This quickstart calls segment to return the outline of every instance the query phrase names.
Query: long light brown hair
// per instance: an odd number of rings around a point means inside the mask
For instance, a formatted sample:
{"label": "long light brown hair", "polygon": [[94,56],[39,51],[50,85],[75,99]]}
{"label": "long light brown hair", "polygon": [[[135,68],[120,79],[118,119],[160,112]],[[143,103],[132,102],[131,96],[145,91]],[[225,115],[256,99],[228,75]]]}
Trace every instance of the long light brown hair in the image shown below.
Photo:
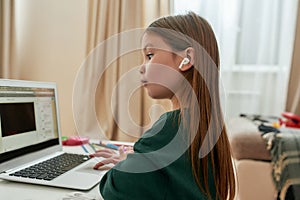
{"label": "long light brown hair", "polygon": [[[195,48],[195,59],[193,68],[182,74],[192,87],[197,98],[197,106],[199,106],[199,121],[195,135],[191,137],[189,150],[193,173],[200,190],[206,194],[210,198],[215,198],[223,200],[227,199],[232,200],[235,194],[235,179],[231,154],[230,146],[224,124],[220,101],[219,88],[219,73],[215,73],[215,71],[219,72],[219,52],[217,42],[213,30],[206,20],[192,12],[187,13],[189,14],[163,17],[155,21],[148,27],[146,31],[154,32],[160,35],[166,43],[170,45],[174,51],[182,51],[189,47]],[[203,157],[199,156],[200,149],[207,134],[209,137],[208,142],[205,147],[211,149],[208,155]],[[209,185],[209,171],[213,172],[216,191],[216,197],[212,197]],[[195,126],[195,121],[193,121],[193,105],[191,105],[190,112],[191,122],[191,126]],[[219,133],[209,132],[209,125],[212,121],[215,130],[219,130]],[[176,31],[180,35],[167,32],[166,30]],[[197,47],[197,43],[202,48]]]}

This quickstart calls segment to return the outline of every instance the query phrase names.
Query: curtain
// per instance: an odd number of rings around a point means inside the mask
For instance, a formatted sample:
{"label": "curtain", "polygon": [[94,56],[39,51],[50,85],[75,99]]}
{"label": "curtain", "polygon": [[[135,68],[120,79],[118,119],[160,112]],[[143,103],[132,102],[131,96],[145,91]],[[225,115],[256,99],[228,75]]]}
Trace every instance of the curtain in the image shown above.
{"label": "curtain", "polygon": [[14,0],[1,0],[0,3],[0,77],[3,78],[10,78],[11,76],[12,61],[12,57],[14,30]]}
{"label": "curtain", "polygon": [[[228,68],[231,74],[224,72],[224,83],[227,88],[228,94],[228,109],[233,110],[232,117],[242,113],[249,113],[267,115],[273,115],[280,116],[280,113],[284,111],[286,98],[285,94],[288,81],[288,76],[290,68],[295,25],[297,1],[270,1],[272,0],[260,1],[255,0],[253,1],[245,1],[239,4],[240,8],[237,13],[239,14],[236,36],[236,49],[233,50],[235,64]],[[224,52],[222,57],[229,57]],[[223,52],[227,50],[223,48]],[[222,63],[224,64],[226,68],[226,63]]]}
{"label": "curtain", "polygon": [[[73,107],[75,123],[78,134],[88,136],[91,138],[116,140],[131,141],[135,141],[143,132],[163,110],[168,109],[168,102],[162,101],[159,102],[150,100],[140,86],[139,79],[139,66],[143,61],[140,46],[142,32],[142,28],[146,27],[148,23],[156,18],[169,13],[169,5],[168,1],[158,0],[139,0],[121,1],[99,0],[88,0],[89,10],[87,36],[87,58],[83,63],[78,73],[74,84],[73,101]],[[150,117],[148,115],[148,110],[151,110]],[[165,107],[156,106],[159,103]]]}
{"label": "curtain", "polygon": [[298,12],[296,29],[296,33],[294,45],[294,50],[293,54],[292,63],[290,74],[287,97],[286,108],[287,111],[300,115],[300,13],[299,4],[298,7]]}

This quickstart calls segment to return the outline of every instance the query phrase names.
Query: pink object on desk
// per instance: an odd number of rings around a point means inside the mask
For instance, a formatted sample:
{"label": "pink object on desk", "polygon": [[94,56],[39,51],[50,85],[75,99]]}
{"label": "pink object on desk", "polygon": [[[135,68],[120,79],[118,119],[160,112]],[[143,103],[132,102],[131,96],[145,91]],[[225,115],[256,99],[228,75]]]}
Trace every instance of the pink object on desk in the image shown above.
{"label": "pink object on desk", "polygon": [[62,141],[62,144],[66,146],[73,146],[87,144],[89,142],[89,138],[87,137],[76,136],[72,136],[67,139]]}

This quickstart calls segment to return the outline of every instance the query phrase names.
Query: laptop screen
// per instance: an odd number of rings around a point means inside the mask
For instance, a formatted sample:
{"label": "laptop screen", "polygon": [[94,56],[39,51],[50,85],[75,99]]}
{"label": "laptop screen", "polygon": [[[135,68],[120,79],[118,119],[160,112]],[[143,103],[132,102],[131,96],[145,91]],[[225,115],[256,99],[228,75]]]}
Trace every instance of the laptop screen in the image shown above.
{"label": "laptop screen", "polygon": [[55,90],[54,88],[34,87],[29,87],[0,85],[0,130],[1,134],[0,143],[0,163],[22,155],[43,149],[59,144],[59,140],[58,125],[56,105]]}

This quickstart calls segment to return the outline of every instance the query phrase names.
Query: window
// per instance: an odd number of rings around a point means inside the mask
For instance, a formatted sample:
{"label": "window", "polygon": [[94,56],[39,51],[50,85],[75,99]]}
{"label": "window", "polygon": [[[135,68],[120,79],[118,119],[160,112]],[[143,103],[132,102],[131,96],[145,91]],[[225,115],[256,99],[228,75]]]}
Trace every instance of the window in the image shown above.
{"label": "window", "polygon": [[215,32],[219,45],[221,60],[221,79],[225,92],[225,113],[227,117],[233,117],[243,113],[278,115],[284,110],[289,71],[293,49],[294,37],[298,0],[263,0],[200,0],[196,1],[190,0],[173,0],[173,7],[174,14],[184,13],[189,10],[193,11],[208,20]]}

